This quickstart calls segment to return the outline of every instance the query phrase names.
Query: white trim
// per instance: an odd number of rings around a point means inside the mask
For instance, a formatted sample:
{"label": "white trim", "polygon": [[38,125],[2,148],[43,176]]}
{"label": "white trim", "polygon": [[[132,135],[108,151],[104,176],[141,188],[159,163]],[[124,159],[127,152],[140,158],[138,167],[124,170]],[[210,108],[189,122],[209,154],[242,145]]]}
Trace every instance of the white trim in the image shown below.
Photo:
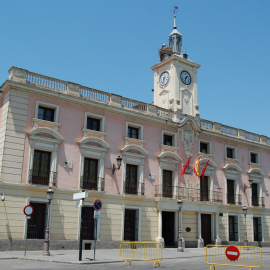
{"label": "white trim", "polygon": [[[237,160],[237,147],[230,145],[225,144],[225,158],[236,160]],[[227,155],[227,148],[229,148],[233,150],[233,157],[232,158],[228,158]]]}
{"label": "white trim", "polygon": [[[212,155],[212,142],[210,140],[202,139],[204,138],[199,138],[198,141],[198,147],[199,153],[201,153],[203,155]],[[201,149],[200,146],[200,144],[201,142],[207,144],[208,144],[208,152],[206,153],[202,153],[200,149]]]}
{"label": "white trim", "polygon": [[127,209],[131,209],[138,210],[138,231],[137,236],[138,240],[136,241],[141,241],[141,206],[127,205],[123,205],[122,220],[122,225],[121,238],[123,242],[124,240],[124,232],[125,216],[125,210]]}
{"label": "white trim", "polygon": [[96,131],[99,132],[104,132],[105,130],[105,117],[104,115],[96,114],[91,112],[85,111],[84,122],[84,129],[91,131],[88,129],[87,128],[87,119],[88,117],[100,120],[100,131]]}
{"label": "white trim", "polygon": [[228,239],[226,240],[230,241],[229,238],[229,216],[235,216],[237,217],[237,221],[238,235],[238,240],[235,240],[240,242],[240,217],[239,215],[241,214],[235,213],[228,213],[227,218],[228,226],[227,231]]}
{"label": "white trim", "polygon": [[[144,135],[143,129],[143,125],[141,124],[136,123],[128,121],[126,121],[126,126],[125,137],[128,137],[128,129],[129,125],[131,127],[138,128],[138,141],[141,141],[139,140],[143,141]],[[131,138],[135,140],[137,139]]]}
{"label": "white trim", "polygon": [[[177,144],[177,132],[174,132],[166,130],[162,130],[161,142],[161,146],[164,147],[164,146],[167,147],[171,147],[167,145],[164,145],[164,135],[167,135],[172,136],[172,147],[174,147],[176,151],[177,149],[178,151]],[[177,151],[176,152],[177,154]]]}
{"label": "white trim", "polygon": [[263,215],[259,215],[253,214],[252,217],[252,230],[253,234],[252,232],[252,238],[254,242],[254,223],[253,219],[254,217],[257,218],[257,217],[261,218],[261,223],[262,239],[262,243],[264,240],[264,229],[263,224],[264,220],[263,217],[264,217]]}
{"label": "white trim", "polygon": [[[249,150],[249,162],[252,164],[260,164],[260,157],[259,152],[251,150]],[[256,155],[256,163],[252,163],[251,160],[251,153]]]}

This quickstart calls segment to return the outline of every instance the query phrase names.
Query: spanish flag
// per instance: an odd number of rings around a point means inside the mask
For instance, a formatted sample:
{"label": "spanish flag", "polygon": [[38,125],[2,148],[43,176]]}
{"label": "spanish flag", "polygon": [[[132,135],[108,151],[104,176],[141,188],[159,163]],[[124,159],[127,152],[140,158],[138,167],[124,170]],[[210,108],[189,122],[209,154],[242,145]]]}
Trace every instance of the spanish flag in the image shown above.
{"label": "spanish flag", "polygon": [[199,157],[193,169],[194,172],[197,177],[201,176],[200,175],[199,173],[199,169],[200,161],[201,157]]}

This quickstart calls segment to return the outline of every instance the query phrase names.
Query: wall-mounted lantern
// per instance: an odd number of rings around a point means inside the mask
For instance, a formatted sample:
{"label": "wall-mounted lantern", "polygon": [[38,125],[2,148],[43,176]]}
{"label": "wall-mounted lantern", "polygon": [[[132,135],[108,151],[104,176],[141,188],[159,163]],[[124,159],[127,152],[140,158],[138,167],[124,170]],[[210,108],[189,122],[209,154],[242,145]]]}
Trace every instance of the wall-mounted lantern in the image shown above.
{"label": "wall-mounted lantern", "polygon": [[114,174],[115,171],[120,169],[121,165],[122,159],[119,155],[118,158],[115,160],[117,160],[117,164],[118,168],[116,168],[115,164],[113,164],[112,173]]}
{"label": "wall-mounted lantern", "polygon": [[0,193],[2,195],[1,200],[4,201],[5,201],[5,198],[4,193]]}
{"label": "wall-mounted lantern", "polygon": [[244,185],[244,192],[245,192],[247,188],[251,188],[252,187],[253,179],[249,179],[248,182],[249,180],[249,185],[245,184]]}

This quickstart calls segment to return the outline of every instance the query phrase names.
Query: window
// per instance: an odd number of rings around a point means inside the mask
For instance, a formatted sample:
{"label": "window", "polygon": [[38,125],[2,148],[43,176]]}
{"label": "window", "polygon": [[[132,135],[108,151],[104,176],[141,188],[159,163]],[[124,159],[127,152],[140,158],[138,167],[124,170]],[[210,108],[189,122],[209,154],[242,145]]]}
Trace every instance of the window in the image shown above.
{"label": "window", "polygon": [[125,189],[125,193],[130,194],[137,194],[137,167],[138,166],[134,165],[127,164],[126,167],[126,174]]}
{"label": "window", "polygon": [[55,111],[54,109],[45,107],[39,106],[38,111],[38,119],[54,122],[54,111]]}
{"label": "window", "polygon": [[163,143],[165,145],[172,146],[173,137],[169,135],[164,134]]}
{"label": "window", "polygon": [[209,183],[208,183],[209,181],[208,176],[204,176],[204,177],[203,181],[201,176],[200,179],[200,201],[209,201]]}
{"label": "window", "polygon": [[172,198],[173,196],[173,191],[172,180],[173,182],[172,175],[172,171],[167,170],[163,170],[163,184],[162,193],[162,197]]}
{"label": "window", "polygon": [[227,148],[227,158],[234,158],[234,157],[233,153],[234,149],[230,148]]}
{"label": "window", "polygon": [[200,151],[201,153],[205,153],[205,154],[209,153],[208,148],[208,144],[203,142],[200,142]]}
{"label": "window", "polygon": [[87,129],[98,131],[100,131],[100,119],[97,119],[89,117],[87,119]]}
{"label": "window", "polygon": [[258,163],[258,154],[256,153],[250,153],[250,162],[253,163]]}
{"label": "window", "polygon": [[135,139],[139,139],[139,129],[137,128],[128,126],[128,137],[131,138]]}
{"label": "window", "polygon": [[254,241],[262,241],[262,226],[261,217],[254,217],[253,219],[253,223],[254,237]]}
{"label": "window", "polygon": [[124,229],[124,240],[133,241],[137,241],[138,239],[138,210],[132,209],[125,209]]}
{"label": "window", "polygon": [[81,216],[82,222],[82,240],[93,240],[94,238],[94,209],[93,207],[85,206],[83,207],[82,208],[82,218]]}
{"label": "window", "polygon": [[234,180],[231,180],[227,179],[227,203],[230,204],[235,204],[235,199],[234,184]]}
{"label": "window", "polygon": [[252,205],[255,206],[259,206],[258,190],[258,184],[256,183],[252,183],[252,188],[251,186],[252,192]]}
{"label": "window", "polygon": [[229,216],[229,241],[238,241],[238,216]]}
{"label": "window", "polygon": [[98,177],[97,179],[98,171],[98,161],[97,159],[85,158],[84,163],[84,172],[82,178],[82,189],[98,190]]}

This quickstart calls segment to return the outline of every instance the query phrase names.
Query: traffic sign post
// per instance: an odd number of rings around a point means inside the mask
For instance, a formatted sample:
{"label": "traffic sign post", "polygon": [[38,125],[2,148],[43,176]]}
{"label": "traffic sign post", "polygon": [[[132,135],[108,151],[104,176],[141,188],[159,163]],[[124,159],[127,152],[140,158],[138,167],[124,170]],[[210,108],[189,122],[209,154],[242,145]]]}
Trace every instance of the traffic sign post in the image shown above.
{"label": "traffic sign post", "polygon": [[93,207],[95,211],[94,212],[94,221],[95,219],[94,226],[95,235],[94,242],[95,240],[94,251],[94,261],[95,259],[96,244],[97,236],[97,222],[99,218],[100,220],[100,211],[102,208],[102,204],[101,200],[97,199],[93,201]]}
{"label": "traffic sign post", "polygon": [[239,256],[240,256],[240,252],[238,248],[234,246],[229,246],[226,250],[225,252],[226,256],[230,261],[234,261],[238,260]]}
{"label": "traffic sign post", "polygon": [[24,207],[23,211],[26,217],[26,228],[25,243],[25,249],[24,256],[26,256],[27,244],[28,227],[28,220],[30,219],[34,212],[34,210],[33,206],[29,205],[28,205]]}

